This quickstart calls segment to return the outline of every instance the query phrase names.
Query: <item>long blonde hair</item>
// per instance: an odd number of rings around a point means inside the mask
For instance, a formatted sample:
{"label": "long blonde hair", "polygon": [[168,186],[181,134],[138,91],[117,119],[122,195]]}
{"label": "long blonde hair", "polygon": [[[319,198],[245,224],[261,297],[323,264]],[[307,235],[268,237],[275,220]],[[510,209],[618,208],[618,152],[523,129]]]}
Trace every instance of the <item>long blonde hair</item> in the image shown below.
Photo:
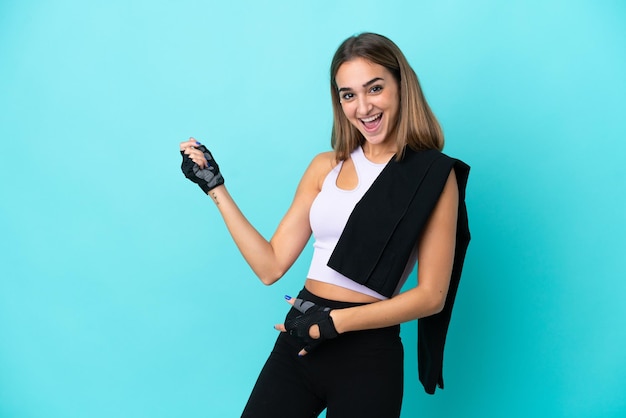
{"label": "long blonde hair", "polygon": [[435,149],[442,150],[444,145],[444,138],[442,130],[436,118],[425,99],[417,77],[401,50],[389,39],[381,35],[370,33],[362,33],[346,39],[339,47],[332,60],[330,71],[330,86],[333,110],[333,126],[331,136],[331,144],[337,160],[345,160],[353,150],[364,142],[364,137],[349,121],[346,117],[341,106],[338,88],[335,79],[337,72],[342,64],[356,58],[362,58],[386,68],[394,77],[398,83],[400,95],[400,108],[397,124],[395,131],[398,151],[397,160],[402,158],[404,149],[407,145],[415,150],[426,149]]}

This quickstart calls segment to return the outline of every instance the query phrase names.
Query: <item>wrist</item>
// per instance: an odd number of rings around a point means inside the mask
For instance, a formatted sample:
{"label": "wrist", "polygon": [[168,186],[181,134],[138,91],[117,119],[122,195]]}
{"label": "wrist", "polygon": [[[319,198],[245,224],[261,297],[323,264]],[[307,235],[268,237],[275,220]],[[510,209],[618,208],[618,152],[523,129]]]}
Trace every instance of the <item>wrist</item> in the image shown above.
{"label": "wrist", "polygon": [[330,317],[337,333],[341,334],[347,331],[344,328],[344,313],[345,309],[333,309],[329,314]]}
{"label": "wrist", "polygon": [[222,184],[211,189],[207,192],[207,194],[216,205],[218,206],[223,203],[227,200],[229,196],[227,191],[225,187],[226,186]]}

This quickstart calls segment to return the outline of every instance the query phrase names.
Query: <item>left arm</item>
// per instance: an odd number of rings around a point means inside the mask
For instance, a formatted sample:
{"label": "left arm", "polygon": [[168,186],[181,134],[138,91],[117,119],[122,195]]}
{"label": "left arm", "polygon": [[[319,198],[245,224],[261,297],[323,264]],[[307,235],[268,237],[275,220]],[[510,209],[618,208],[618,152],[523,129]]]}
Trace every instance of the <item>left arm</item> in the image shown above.
{"label": "left arm", "polygon": [[[418,285],[411,289],[387,300],[351,308],[333,310],[330,314],[339,333],[350,331],[381,328],[436,314],[443,309],[449,286],[453,264],[456,240],[456,229],[459,200],[458,187],[453,169],[447,180],[441,195],[425,228],[419,242],[418,253]],[[316,330],[312,329],[311,335],[315,338]]]}

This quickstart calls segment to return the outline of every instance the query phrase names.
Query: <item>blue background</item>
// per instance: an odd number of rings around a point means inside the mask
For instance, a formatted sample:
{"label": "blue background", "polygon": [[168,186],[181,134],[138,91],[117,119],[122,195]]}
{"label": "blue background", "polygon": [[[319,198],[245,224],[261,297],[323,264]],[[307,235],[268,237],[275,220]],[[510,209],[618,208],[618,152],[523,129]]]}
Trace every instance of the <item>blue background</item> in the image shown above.
{"label": "blue background", "polygon": [[327,73],[333,51],[345,37],[365,30],[386,34],[402,48],[421,79],[426,95],[446,131],[446,152],[472,165],[467,197],[473,236],[447,342],[445,368],[446,389],[430,398],[416,379],[415,322],[402,325],[406,354],[406,384],[403,417],[619,417],[626,415],[626,356],[625,191],[626,3],[619,1],[342,1],[106,1],[0,1],[0,416],[13,418],[186,417],[238,417],[275,337],[274,326],[288,309],[281,295],[296,293],[303,284],[310,248],[281,281],[268,289],[257,280],[234,246],[213,204],[179,173],[178,143],[193,135],[209,145],[222,167],[229,189],[253,224],[269,238],[288,206],[302,172],[315,154],[329,149],[331,112]]}

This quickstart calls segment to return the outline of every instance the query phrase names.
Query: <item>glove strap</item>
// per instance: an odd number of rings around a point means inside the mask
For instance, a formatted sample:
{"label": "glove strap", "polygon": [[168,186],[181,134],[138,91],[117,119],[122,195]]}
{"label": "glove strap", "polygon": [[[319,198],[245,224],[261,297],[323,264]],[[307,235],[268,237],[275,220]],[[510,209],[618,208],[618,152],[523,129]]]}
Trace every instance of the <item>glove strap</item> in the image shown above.
{"label": "glove strap", "polygon": [[320,336],[326,339],[337,338],[338,334],[332,318],[329,313],[325,318],[318,323],[320,330]]}

